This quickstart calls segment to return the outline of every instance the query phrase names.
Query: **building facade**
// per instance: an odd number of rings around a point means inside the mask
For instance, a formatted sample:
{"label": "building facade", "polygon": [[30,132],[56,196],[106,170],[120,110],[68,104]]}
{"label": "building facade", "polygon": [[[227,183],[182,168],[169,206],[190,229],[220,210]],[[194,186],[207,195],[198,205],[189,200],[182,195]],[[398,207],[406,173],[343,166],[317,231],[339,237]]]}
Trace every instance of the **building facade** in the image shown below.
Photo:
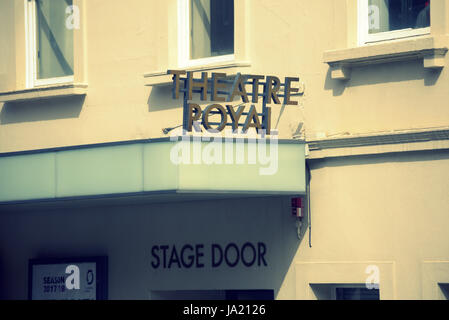
{"label": "building facade", "polygon": [[[449,0],[328,0],[324,1],[284,0],[169,0],[165,1],[37,0],[0,0],[0,299],[55,298],[49,291],[59,280],[51,266],[96,261],[93,257],[106,257],[106,268],[81,270],[81,287],[97,276],[96,298],[127,299],[445,299],[449,297],[449,76],[447,71],[449,36]],[[60,296],[81,289],[62,287]],[[224,129],[210,137],[206,128]],[[73,275],[62,272],[62,283]],[[238,135],[227,130],[236,127]]]}

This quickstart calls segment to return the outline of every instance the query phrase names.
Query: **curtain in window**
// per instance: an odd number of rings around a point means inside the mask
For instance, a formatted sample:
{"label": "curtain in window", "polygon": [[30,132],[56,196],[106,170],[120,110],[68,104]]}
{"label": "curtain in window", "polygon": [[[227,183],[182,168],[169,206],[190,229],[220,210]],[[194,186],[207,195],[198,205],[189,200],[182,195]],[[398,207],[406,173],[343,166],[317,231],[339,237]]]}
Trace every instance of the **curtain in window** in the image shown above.
{"label": "curtain in window", "polygon": [[72,0],[36,0],[36,15],[37,27],[36,31],[37,65],[37,79],[45,79],[73,75],[73,30],[66,27],[66,19],[68,16],[66,13],[66,8],[72,5]]}

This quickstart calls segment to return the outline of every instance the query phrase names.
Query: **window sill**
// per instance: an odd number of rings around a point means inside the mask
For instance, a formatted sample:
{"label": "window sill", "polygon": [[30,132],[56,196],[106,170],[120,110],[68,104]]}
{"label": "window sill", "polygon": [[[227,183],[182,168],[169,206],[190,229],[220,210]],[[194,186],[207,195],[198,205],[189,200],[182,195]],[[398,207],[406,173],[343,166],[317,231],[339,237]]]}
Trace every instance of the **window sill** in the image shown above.
{"label": "window sill", "polygon": [[[220,73],[225,73],[229,75],[235,74],[239,72],[243,68],[247,68],[251,67],[251,63],[247,62],[229,62],[231,63],[226,63],[206,65],[196,66],[192,67],[182,68],[182,70],[198,72],[207,71],[215,72]],[[144,74],[144,78],[145,86],[154,86],[167,85],[172,83],[172,75],[167,74],[167,71],[160,71],[158,72],[150,72]]]}
{"label": "window sill", "polygon": [[44,86],[21,90],[6,92],[0,92],[0,102],[15,102],[35,100],[56,97],[60,97],[80,95],[87,95],[87,84],[77,84],[73,83],[69,84],[61,84]]}
{"label": "window sill", "polygon": [[360,47],[336,50],[332,50],[324,52],[324,62],[330,65],[331,71],[331,79],[349,80],[352,67],[375,64],[419,59],[423,59],[423,64],[424,68],[435,69],[440,69],[444,67],[444,63],[445,55],[448,50],[448,37],[427,37],[419,37],[411,39],[391,41],[366,45]]}

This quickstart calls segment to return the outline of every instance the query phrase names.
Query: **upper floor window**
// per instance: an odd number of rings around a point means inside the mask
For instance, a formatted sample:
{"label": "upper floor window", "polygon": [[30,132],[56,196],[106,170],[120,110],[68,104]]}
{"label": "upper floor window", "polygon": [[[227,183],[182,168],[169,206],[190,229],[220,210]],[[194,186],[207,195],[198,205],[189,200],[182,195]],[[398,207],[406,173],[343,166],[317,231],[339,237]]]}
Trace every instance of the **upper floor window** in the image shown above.
{"label": "upper floor window", "polygon": [[181,66],[186,66],[233,60],[234,58],[234,0],[179,0],[179,43],[180,51],[179,62]]}
{"label": "upper floor window", "polygon": [[28,87],[58,83],[70,82],[73,81],[74,58],[73,33],[73,29],[67,19],[70,14],[73,7],[72,0],[28,0],[27,7],[27,79]]}
{"label": "upper floor window", "polygon": [[380,292],[379,288],[369,288],[364,284],[310,284],[311,287],[315,295],[318,300],[380,300]]}
{"label": "upper floor window", "polygon": [[379,300],[379,289],[371,289],[360,287],[345,287],[337,286],[335,289],[335,299],[338,300]]}
{"label": "upper floor window", "polygon": [[367,43],[421,35],[430,33],[430,0],[359,0],[359,44],[363,45]]}

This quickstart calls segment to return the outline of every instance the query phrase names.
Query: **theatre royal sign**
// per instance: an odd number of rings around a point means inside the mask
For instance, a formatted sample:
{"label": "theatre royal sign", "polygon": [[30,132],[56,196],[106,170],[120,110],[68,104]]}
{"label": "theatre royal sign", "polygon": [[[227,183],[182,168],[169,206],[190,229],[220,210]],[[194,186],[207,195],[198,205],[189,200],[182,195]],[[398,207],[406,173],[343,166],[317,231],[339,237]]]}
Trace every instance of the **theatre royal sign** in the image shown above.
{"label": "theatre royal sign", "polygon": [[[167,73],[173,75],[173,82],[172,91],[173,99],[179,99],[181,92],[183,96],[183,129],[187,132],[200,131],[198,124],[208,131],[221,132],[227,127],[232,127],[232,132],[238,132],[239,127],[242,127],[242,133],[246,133],[249,128],[255,128],[258,133],[271,134],[271,104],[298,105],[298,102],[293,100],[292,96],[301,96],[303,92],[303,85],[299,84],[299,77],[285,77],[284,82],[275,76],[251,75],[242,75],[238,73],[233,77],[227,77],[225,73],[215,73],[209,78],[207,72],[201,72],[201,78],[194,78],[193,72],[188,72],[184,70],[168,70]],[[196,103],[191,103],[193,93],[200,93],[200,101],[213,101],[204,110]],[[262,112],[258,113],[254,104],[258,104],[261,97]],[[214,122],[210,120],[212,115],[220,115],[220,122]],[[242,103],[236,106],[230,104],[240,96]],[[245,108],[247,103],[251,103],[249,109]],[[250,85],[250,90],[246,89]]]}

